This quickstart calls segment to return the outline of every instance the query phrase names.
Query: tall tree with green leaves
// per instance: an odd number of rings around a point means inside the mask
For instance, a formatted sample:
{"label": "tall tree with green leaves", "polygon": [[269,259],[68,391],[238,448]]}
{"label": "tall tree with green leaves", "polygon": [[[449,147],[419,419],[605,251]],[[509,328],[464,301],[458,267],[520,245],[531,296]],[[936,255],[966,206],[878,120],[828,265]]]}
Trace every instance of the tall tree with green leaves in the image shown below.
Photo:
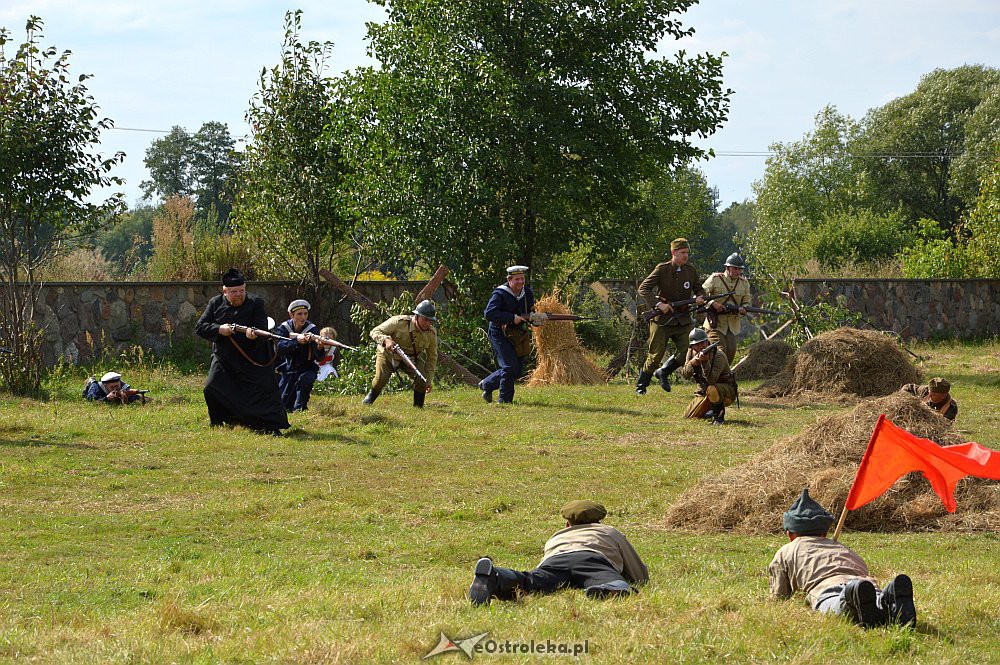
{"label": "tall tree with green leaves", "polygon": [[190,196],[193,192],[193,179],[191,170],[192,150],[192,137],[183,127],[173,126],[169,134],[153,141],[146,151],[144,162],[151,178],[141,183],[145,199],[156,197],[162,201],[173,196]]}
{"label": "tall tree with green leaves", "polygon": [[659,57],[651,53],[660,42],[693,34],[678,18],[695,0],[521,0],[517,2],[425,0],[392,0],[386,23],[368,26],[372,53],[381,67],[357,71],[346,88],[357,112],[358,130],[347,134],[346,154],[362,164],[357,187],[369,237],[410,262],[445,263],[456,269],[455,275],[483,293],[512,262],[529,264],[540,273],[553,257],[587,242],[601,253],[641,240],[639,222],[620,214],[636,204],[638,183],[703,154],[691,138],[712,134],[726,118],[730,93],[721,83],[722,58],[710,55]]}
{"label": "tall tree with green leaves", "polygon": [[125,157],[121,152],[107,158],[96,152],[101,132],[114,126],[110,119],[102,119],[84,82],[90,77],[70,75],[70,52],[40,47],[43,21],[34,15],[26,23],[26,40],[8,54],[11,36],[6,28],[0,28],[0,281],[0,325],[5,345],[15,353],[0,355],[0,377],[6,390],[19,394],[37,394],[40,390],[40,333],[32,326],[39,289],[36,271],[70,246],[72,239],[91,234],[124,209],[123,194],[117,193],[98,203],[90,200],[95,190],[122,184],[122,180],[109,174]]}
{"label": "tall tree with green leaves", "polygon": [[319,269],[329,267],[351,229],[351,218],[344,201],[344,178],[349,172],[341,159],[337,136],[326,134],[327,126],[345,112],[345,102],[338,98],[334,82],[325,72],[332,44],[301,40],[301,10],[285,14],[285,34],[280,64],[262,71],[259,88],[246,115],[252,133],[238,171],[232,223],[238,235],[258,248],[258,266],[265,265],[270,274],[307,281],[318,286],[320,282]]}

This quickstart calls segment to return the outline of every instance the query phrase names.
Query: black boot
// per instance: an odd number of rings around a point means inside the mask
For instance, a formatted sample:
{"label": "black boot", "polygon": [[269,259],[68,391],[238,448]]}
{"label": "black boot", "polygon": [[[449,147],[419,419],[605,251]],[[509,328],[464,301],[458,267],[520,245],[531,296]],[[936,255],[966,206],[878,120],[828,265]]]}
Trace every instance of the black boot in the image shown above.
{"label": "black boot", "polygon": [[493,566],[493,562],[487,556],[478,560],[474,569],[474,579],[470,587],[468,594],[470,600],[473,605],[488,604],[493,597],[503,600],[513,599],[520,581],[520,574],[512,570]]}
{"label": "black boot", "polygon": [[639,375],[636,386],[635,392],[641,395],[646,394],[646,390],[652,378],[652,373],[642,371]]}
{"label": "black boot", "polygon": [[895,577],[884,589],[881,597],[887,622],[895,623],[905,627],[916,627],[916,612],[913,598],[912,581],[907,575],[902,574]]}
{"label": "black boot", "polygon": [[854,579],[847,583],[844,592],[845,614],[851,618],[859,625],[865,628],[875,627],[882,624],[882,615],[877,606],[877,592],[874,586],[870,581],[863,579]]}
{"label": "black boot", "polygon": [[482,392],[482,397],[485,402],[490,403],[493,401],[493,390],[487,390],[482,381],[477,385]]}
{"label": "black boot", "polygon": [[723,425],[725,422],[725,408],[724,404],[720,404],[716,405],[713,405],[713,415],[711,425]]}
{"label": "black boot", "polygon": [[682,363],[676,359],[676,355],[671,355],[659,369],[654,372],[654,376],[658,379],[663,390],[670,392],[671,388],[669,377],[674,371],[682,366]]}
{"label": "black boot", "polygon": [[614,581],[588,587],[585,590],[585,594],[588,598],[595,599],[603,599],[631,595],[634,591],[626,580],[617,580]]}
{"label": "black boot", "polygon": [[379,396],[382,390],[371,389],[363,400],[363,404],[370,405],[374,403]]}
{"label": "black boot", "polygon": [[426,392],[422,390],[415,390],[413,394],[413,406],[417,408],[423,408],[425,402]]}

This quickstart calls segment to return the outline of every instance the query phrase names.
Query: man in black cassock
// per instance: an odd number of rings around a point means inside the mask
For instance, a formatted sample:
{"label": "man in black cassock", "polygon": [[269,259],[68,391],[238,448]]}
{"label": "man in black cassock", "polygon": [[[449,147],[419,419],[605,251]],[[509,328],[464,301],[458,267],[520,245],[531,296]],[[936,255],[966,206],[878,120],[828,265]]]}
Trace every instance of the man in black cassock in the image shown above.
{"label": "man in black cassock", "polygon": [[259,298],[247,293],[243,275],[236,268],[230,268],[223,277],[222,294],[211,299],[196,326],[196,334],[213,342],[212,361],[204,392],[211,425],[238,424],[262,433],[280,435],[280,430],[290,427],[280,396],[273,364],[275,357],[271,343],[250,331],[245,335],[234,331],[230,324],[236,324],[267,331],[268,323],[263,301]]}

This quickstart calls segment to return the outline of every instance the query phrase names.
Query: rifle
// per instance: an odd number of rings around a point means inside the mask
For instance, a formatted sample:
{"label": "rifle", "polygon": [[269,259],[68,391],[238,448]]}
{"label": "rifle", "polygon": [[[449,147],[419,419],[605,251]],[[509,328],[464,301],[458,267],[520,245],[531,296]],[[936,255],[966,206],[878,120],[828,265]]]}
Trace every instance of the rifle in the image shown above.
{"label": "rifle", "polygon": [[[680,301],[667,301],[664,297],[659,297],[661,302],[669,304],[674,311],[669,318],[673,318],[673,315],[686,313],[691,304],[695,304],[697,297],[679,300]],[[642,313],[643,320],[647,322],[652,320],[658,316],[665,313],[660,311],[657,307]],[[712,296],[703,297],[704,302],[709,302],[721,298],[734,295],[735,291],[724,293]]]}
{"label": "rifle", "polygon": [[420,371],[409,356],[405,352],[398,343],[394,343],[391,350],[397,354],[401,359],[414,373],[418,378],[426,384],[428,383],[427,379]]}
{"label": "rifle", "polygon": [[123,390],[118,391],[119,396],[115,399],[110,401],[115,402],[119,402],[123,404],[128,404],[130,396],[139,395],[143,404],[146,404],[146,394],[150,392],[149,390],[128,388]]}
{"label": "rifle", "polygon": [[[235,324],[229,324],[234,331],[245,334],[252,329],[255,334],[264,338],[289,341],[298,338],[304,334],[292,332],[293,337],[286,337],[266,330]],[[357,348],[346,345],[335,340],[310,333],[306,333],[320,343],[329,346],[334,346],[350,350],[357,350]]]}
{"label": "rifle", "polygon": [[[327,346],[331,346],[353,351],[358,349],[356,348],[342,343],[331,338],[324,337],[313,333],[304,333],[319,343]],[[296,339],[304,335],[302,333],[290,332],[291,339]],[[285,338],[278,336],[283,339],[288,339],[290,338]]]}
{"label": "rifle", "polygon": [[[721,312],[707,306],[703,307],[699,307],[696,311],[705,313],[710,324],[713,328],[718,326],[718,316],[724,314],[735,314],[739,313],[740,307],[732,303],[728,303]],[[749,314],[761,314],[779,316],[787,316],[787,313],[753,306],[743,306],[743,310]]]}

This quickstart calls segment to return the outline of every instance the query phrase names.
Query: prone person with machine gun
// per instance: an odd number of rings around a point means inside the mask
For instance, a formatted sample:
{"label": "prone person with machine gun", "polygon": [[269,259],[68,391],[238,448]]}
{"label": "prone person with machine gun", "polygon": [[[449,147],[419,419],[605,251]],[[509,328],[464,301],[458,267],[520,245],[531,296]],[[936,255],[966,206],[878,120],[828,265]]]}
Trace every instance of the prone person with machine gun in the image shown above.
{"label": "prone person with machine gun", "polygon": [[423,300],[416,306],[411,315],[398,315],[390,318],[372,330],[370,335],[377,345],[375,374],[370,391],[363,400],[364,405],[374,403],[394,373],[399,370],[413,378],[413,407],[423,408],[427,392],[431,392],[437,360],[438,336],[433,324],[436,320],[436,305],[430,300]]}
{"label": "prone person with machine gun", "polygon": [[99,381],[93,376],[88,379],[84,386],[83,395],[88,401],[103,402],[111,404],[129,404],[140,400],[142,404],[146,403],[148,390],[133,389],[127,383],[123,382],[120,373],[111,371],[104,374]]}
{"label": "prone person with machine gun", "polygon": [[[691,305],[704,305],[703,291],[697,270],[689,262],[690,245],[685,238],[677,238],[671,242],[671,260],[657,265],[638,287],[637,297],[645,301],[650,310],[643,316],[649,323],[649,338],[648,353],[636,383],[636,394],[644,394],[667,349],[668,341],[673,343],[675,350],[674,358],[681,358],[687,349],[688,336],[694,325],[691,313]],[[676,367],[665,366],[660,370],[661,385],[669,391],[669,375]]]}
{"label": "prone person with machine gun", "polygon": [[273,365],[278,358],[269,339],[268,320],[262,299],[246,292],[245,278],[236,268],[230,268],[223,276],[222,294],[211,298],[196,325],[196,334],[212,342],[212,359],[204,394],[211,426],[242,425],[260,433],[277,435],[290,426],[280,395]]}
{"label": "prone person with machine gun", "polygon": [[319,374],[320,362],[326,357],[326,347],[351,348],[335,340],[318,335],[319,329],[307,318],[311,309],[310,303],[303,299],[296,299],[289,304],[288,311],[290,318],[273,329],[272,333],[279,336],[276,346],[280,362],[275,366],[280,378],[278,382],[282,403],[287,411],[307,411],[312,388]]}
{"label": "prone person with machine gun", "polygon": [[693,379],[699,386],[695,398],[688,406],[684,414],[684,418],[712,418],[712,425],[722,425],[725,421],[725,408],[737,400],[738,390],[736,381],[724,352],[720,352],[719,342],[710,343],[707,333],[702,328],[695,328],[689,334],[689,347],[684,364],[680,371],[681,376],[687,379]]}

